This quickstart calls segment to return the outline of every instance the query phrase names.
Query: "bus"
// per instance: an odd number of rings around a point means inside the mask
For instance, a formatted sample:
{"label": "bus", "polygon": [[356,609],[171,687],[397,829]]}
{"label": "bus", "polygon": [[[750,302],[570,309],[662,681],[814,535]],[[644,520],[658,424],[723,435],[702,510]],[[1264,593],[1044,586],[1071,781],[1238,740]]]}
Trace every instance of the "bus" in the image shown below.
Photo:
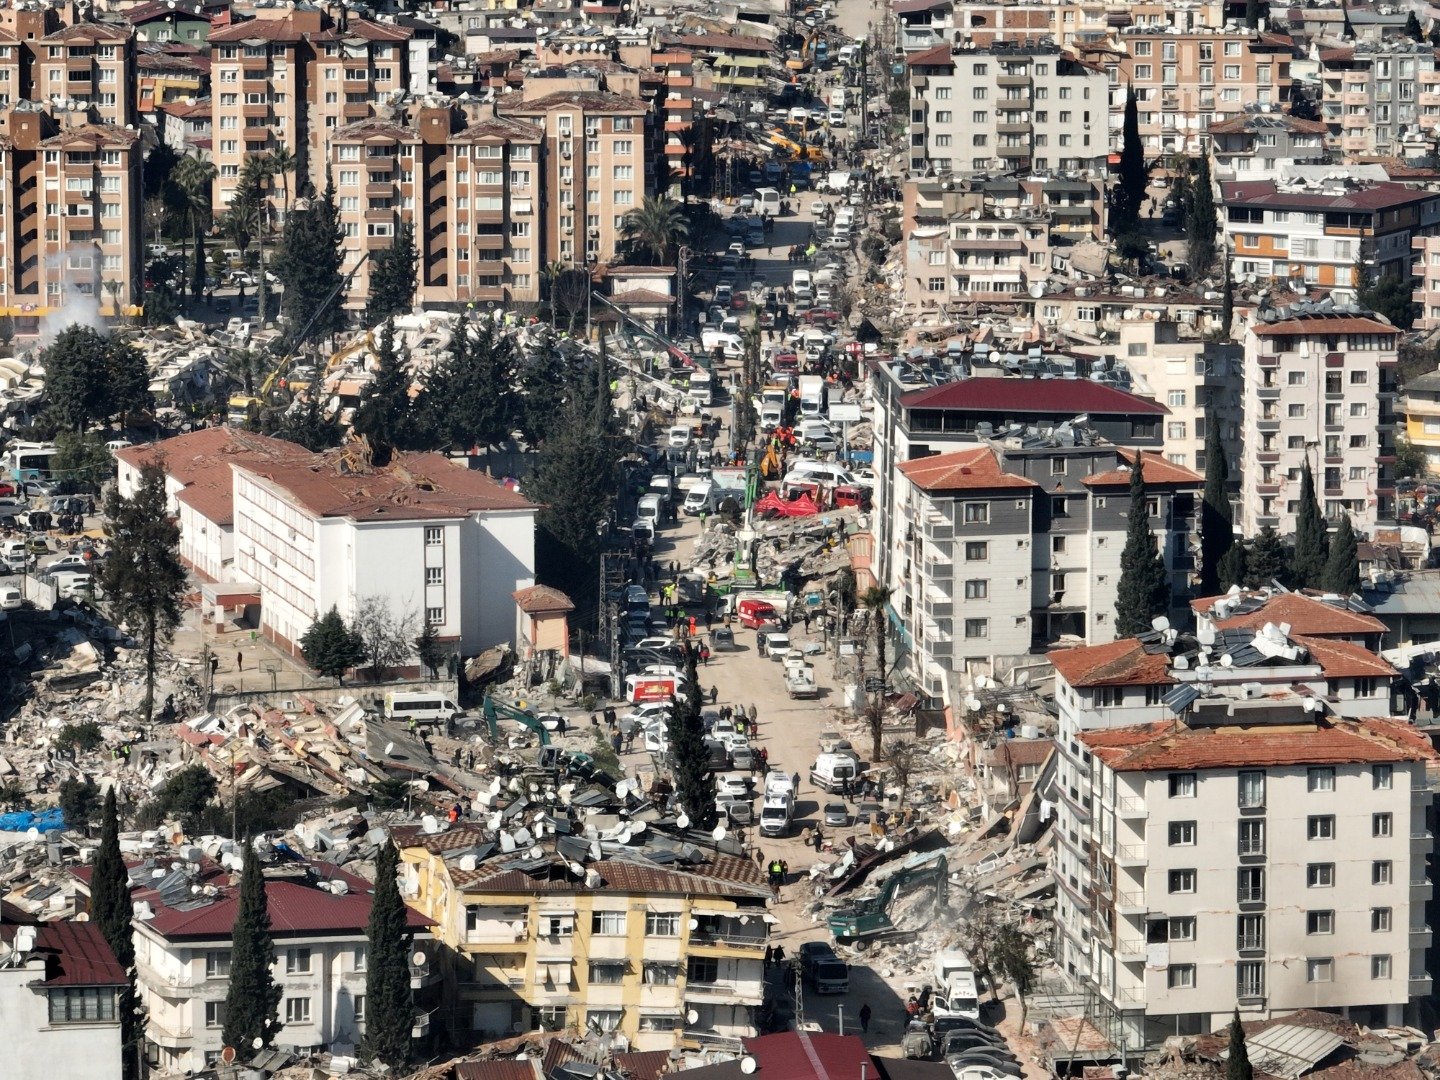
{"label": "bus", "polygon": [[6,475],[12,480],[18,482],[37,480],[47,480],[51,479],[52,460],[58,452],[57,447],[52,443],[17,442],[0,458]]}

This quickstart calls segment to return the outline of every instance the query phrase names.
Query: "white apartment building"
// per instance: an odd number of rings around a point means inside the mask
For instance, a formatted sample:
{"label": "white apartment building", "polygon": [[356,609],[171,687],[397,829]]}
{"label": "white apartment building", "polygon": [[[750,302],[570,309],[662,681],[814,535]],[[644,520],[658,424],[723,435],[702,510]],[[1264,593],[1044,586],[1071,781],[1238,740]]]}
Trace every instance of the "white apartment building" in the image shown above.
{"label": "white apartment building", "polygon": [[1209,149],[1213,162],[1212,173],[1217,180],[1279,180],[1285,168],[1297,163],[1324,163],[1326,126],[1322,121],[1304,120],[1279,111],[1258,111],[1208,125]]}
{"label": "white apartment building", "polygon": [[907,305],[922,312],[975,303],[1012,302],[1025,293],[1031,281],[1045,281],[1050,272],[1050,212],[1036,207],[1017,208],[1000,207],[959,216],[942,225],[911,228],[905,236],[905,300]]}
{"label": "white apartment building", "polygon": [[1390,39],[1382,42],[1363,41],[1347,47],[1321,49],[1319,53],[1322,116],[1327,126],[1329,145],[1349,161],[1364,157],[1399,156],[1403,134],[1418,127],[1419,111],[1417,90],[1429,89],[1419,84],[1422,77],[1436,73],[1435,48],[1426,42]]}
{"label": "white apartment building", "polygon": [[1061,53],[1053,44],[996,42],[984,48],[939,45],[907,59],[911,87],[909,167],[912,173],[966,173],[1025,170],[1104,171],[1108,146],[1108,83],[1104,71]]}
{"label": "white apartment building", "polygon": [[1363,646],[1337,639],[1288,633],[1271,623],[1257,630],[1201,631],[1196,642],[1124,640],[1055,654],[1060,800],[1056,834],[1057,954],[1071,984],[1090,993],[1089,1017],[1114,1044],[1135,1051],[1175,1036],[1222,1028],[1237,1003],[1243,1019],[1264,1019],[1301,1008],[1342,1009],[1366,1023],[1400,1023],[1409,1002],[1430,992],[1423,956],[1431,935],[1423,911],[1431,889],[1426,864],[1433,847],[1428,816],[1439,758],[1426,737],[1404,722],[1364,717],[1388,711],[1384,693],[1393,669]]}
{"label": "white apartment building", "polygon": [[1332,521],[1347,513],[1358,528],[1394,520],[1393,469],[1396,385],[1394,371],[1400,332],[1389,323],[1358,307],[1326,304],[1262,310],[1245,334],[1240,531],[1250,537],[1268,524],[1284,535],[1294,531],[1302,471],[1308,456],[1325,516]]}

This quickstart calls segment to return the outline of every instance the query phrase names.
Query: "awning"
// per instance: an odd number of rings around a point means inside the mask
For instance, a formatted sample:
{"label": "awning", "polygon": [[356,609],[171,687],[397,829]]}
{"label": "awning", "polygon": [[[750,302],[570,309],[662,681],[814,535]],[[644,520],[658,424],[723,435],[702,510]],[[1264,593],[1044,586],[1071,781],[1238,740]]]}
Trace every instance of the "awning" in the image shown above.
{"label": "awning", "polygon": [[737,917],[742,913],[731,909],[729,910],[696,906],[692,906],[691,911],[692,915],[704,916],[727,917]]}
{"label": "awning", "polygon": [[603,967],[610,967],[627,968],[629,964],[628,958],[592,958],[588,961],[592,966]]}

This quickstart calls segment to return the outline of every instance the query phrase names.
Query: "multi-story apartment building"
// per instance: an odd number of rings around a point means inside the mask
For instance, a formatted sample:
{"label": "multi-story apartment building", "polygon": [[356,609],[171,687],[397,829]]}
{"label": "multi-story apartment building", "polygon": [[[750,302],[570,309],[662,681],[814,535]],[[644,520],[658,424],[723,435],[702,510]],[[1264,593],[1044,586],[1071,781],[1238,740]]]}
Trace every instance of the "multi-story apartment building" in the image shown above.
{"label": "multi-story apartment building", "polygon": [[954,219],[977,211],[994,217],[1044,222],[1049,238],[1058,245],[1072,244],[1087,240],[1102,240],[1105,235],[1105,200],[1103,176],[1077,176],[1034,174],[1028,176],[946,177],[910,176],[904,181],[902,231],[907,237],[917,229],[930,230],[946,226]]}
{"label": "multi-story apartment building", "polygon": [[1219,180],[1279,180],[1284,168],[1293,164],[1315,164],[1324,162],[1326,125],[1322,121],[1301,119],[1279,111],[1258,111],[1210,124],[1208,128],[1213,175]]}
{"label": "multi-story apartment building", "polygon": [[1440,235],[1416,236],[1411,241],[1414,254],[1413,276],[1416,282],[1412,298],[1418,309],[1412,329],[1429,332],[1440,328]]}
{"label": "multi-story apartment building", "polygon": [[679,1046],[738,1047],[740,1038],[756,1035],[755,1012],[764,1000],[771,892],[752,860],[715,854],[702,861],[650,862],[642,848],[588,862],[589,841],[578,836],[540,839],[542,853],[520,868],[496,850],[496,835],[477,824],[462,823],[444,833],[428,834],[414,827],[395,829],[394,838],[401,851],[404,895],[436,921],[435,935],[448,946],[454,963],[447,977],[459,1004],[455,1012],[479,1039],[491,1040],[532,1030],[566,1028],[620,1033],[637,1050],[670,1050]]}
{"label": "multi-story apartment building", "polygon": [[910,56],[907,62],[911,87],[909,168],[913,173],[965,173],[1026,170],[1081,170],[1103,172],[1109,144],[1106,137],[1108,91],[1105,74],[1097,67],[1079,62],[1050,43],[995,43],[985,48],[963,48],[944,45]]}
{"label": "multi-story apartment building", "polygon": [[[229,983],[233,929],[240,905],[239,876],[209,860],[163,866],[158,877],[149,873],[155,864],[142,864],[143,881],[132,874],[131,895],[137,911],[134,927],[136,983],[146,1016],[145,1047],[152,1067],[164,1072],[197,1072],[218,1063],[224,1046],[222,1034]],[[333,865],[286,862],[266,868],[264,885],[275,949],[272,976],[281,987],[279,1042],[317,1051],[357,1047],[364,1036],[368,930],[373,885]],[[411,964],[413,988],[438,987],[440,963],[432,959],[431,920],[410,907],[406,919],[418,952],[426,953],[426,964]],[[432,1012],[417,993],[418,1014],[412,1032],[417,1038],[429,1035]],[[76,871],[81,896],[89,896],[90,867]]]}
{"label": "multi-story apartment building", "polygon": [[1362,308],[1324,304],[1263,311],[1245,333],[1240,532],[1249,537],[1268,524],[1284,535],[1294,531],[1302,470],[1308,458],[1325,516],[1332,521],[1347,513],[1357,526],[1372,526],[1394,520],[1395,363],[1401,331]]}
{"label": "multi-story apartment building", "polygon": [[967,41],[984,48],[997,41],[1021,41],[1049,36],[1062,48],[1108,41],[1119,27],[1140,26],[1156,28],[1170,26],[1183,30],[1224,25],[1225,5],[1217,0],[1171,6],[1149,0],[1125,5],[1096,2],[1046,4],[997,0],[960,5],[953,0],[899,0],[892,6],[896,16],[896,49],[900,52],[918,52],[940,44]]}
{"label": "multi-story apartment building", "polygon": [[939,225],[910,229],[905,236],[904,300],[909,309],[922,311],[947,310],[976,302],[1008,302],[1025,293],[1031,281],[1044,281],[1050,273],[1050,216],[1046,211],[1030,207],[1018,209],[976,208]]}
{"label": "multi-story apartment building", "polygon": [[96,22],[75,22],[24,45],[33,50],[33,86],[28,96],[35,101],[62,101],[70,108],[80,105],[87,109],[91,121],[121,127],[133,123],[135,106],[132,94],[136,83],[136,54],[133,34],[128,29]]}
{"label": "multi-story apartment building", "polygon": [[1420,78],[1436,74],[1436,49],[1428,43],[1393,39],[1382,41],[1362,41],[1346,47],[1319,50],[1322,116],[1327,128],[1329,146],[1348,160],[1371,156],[1397,156],[1402,132],[1418,126]]}
{"label": "multi-story apartment building", "polygon": [[1283,35],[1240,29],[1214,29],[1219,23],[1184,29],[1154,23],[1123,28],[1113,42],[1076,46],[1079,56],[1105,68],[1111,89],[1108,151],[1117,153],[1121,150],[1123,115],[1128,92],[1132,87],[1137,97],[1140,135],[1148,157],[1200,152],[1208,125],[1242,114],[1256,105],[1282,107],[1290,98],[1292,41]]}
{"label": "multi-story apartment building", "polygon": [[1366,718],[1388,710],[1383,694],[1394,669],[1361,645],[1335,638],[1303,635],[1270,622],[1259,629],[1200,630],[1195,641],[1167,634],[1054,653],[1058,712],[1057,955],[1068,979],[1086,995],[1089,1018],[1118,1047],[1136,1051],[1173,1035],[1215,1031],[1237,1005],[1243,1018],[1268,1018],[1306,1007],[1337,1010],[1370,1023],[1400,1023],[1411,1001],[1430,992],[1423,958],[1431,936],[1424,913],[1430,890],[1427,863],[1433,848],[1429,815],[1439,758],[1426,736],[1402,721]]}
{"label": "multi-story apartment building", "polygon": [[1365,182],[1318,166],[1288,168],[1279,180],[1221,182],[1224,234],[1235,280],[1294,280],[1325,287],[1355,288],[1357,266],[1369,277],[1410,275],[1414,238],[1440,232],[1440,194],[1392,182]]}
{"label": "multi-story apartment building", "polygon": [[650,193],[651,177],[646,167],[649,115],[646,105],[636,98],[599,90],[560,91],[512,105],[505,101],[504,117],[532,123],[544,133],[538,187],[545,195],[536,199],[544,219],[540,229],[544,249],[534,271],[553,261],[579,266],[614,260],[618,248],[622,219]]}
{"label": "multi-story apartment building", "polygon": [[1404,418],[1404,438],[1407,444],[1423,453],[1426,461],[1426,474],[1432,476],[1440,475],[1440,371],[1434,371],[1409,379],[1404,385],[1404,394],[1400,404],[1400,411]]}
{"label": "multi-story apartment building", "polygon": [[[948,704],[979,675],[1001,675],[1018,658],[1063,639],[1096,642],[1111,640],[1129,504],[1128,489],[1137,452],[1096,443],[1082,427],[1034,437],[999,439],[976,447],[912,459],[898,464],[894,481],[902,530],[891,534],[892,549],[883,562],[908,644],[907,659],[926,695]],[[1144,471],[1152,527],[1172,577],[1173,608],[1180,609],[1188,599],[1197,499],[1204,477],[1152,453],[1144,456]]]}

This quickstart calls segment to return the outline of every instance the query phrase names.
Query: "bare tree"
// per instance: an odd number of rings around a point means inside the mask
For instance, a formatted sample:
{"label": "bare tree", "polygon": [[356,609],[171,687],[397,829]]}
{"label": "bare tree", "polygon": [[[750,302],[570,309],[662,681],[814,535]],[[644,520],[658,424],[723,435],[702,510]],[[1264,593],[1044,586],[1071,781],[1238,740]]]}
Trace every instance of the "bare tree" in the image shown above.
{"label": "bare tree", "polygon": [[361,599],[351,622],[352,630],[358,635],[373,678],[379,681],[391,669],[410,659],[415,651],[415,614],[409,610],[396,615],[382,596],[372,595]]}
{"label": "bare tree", "polygon": [[910,785],[919,764],[920,748],[911,740],[900,739],[891,741],[886,747],[886,760],[895,783],[898,787],[898,805],[904,805]]}

